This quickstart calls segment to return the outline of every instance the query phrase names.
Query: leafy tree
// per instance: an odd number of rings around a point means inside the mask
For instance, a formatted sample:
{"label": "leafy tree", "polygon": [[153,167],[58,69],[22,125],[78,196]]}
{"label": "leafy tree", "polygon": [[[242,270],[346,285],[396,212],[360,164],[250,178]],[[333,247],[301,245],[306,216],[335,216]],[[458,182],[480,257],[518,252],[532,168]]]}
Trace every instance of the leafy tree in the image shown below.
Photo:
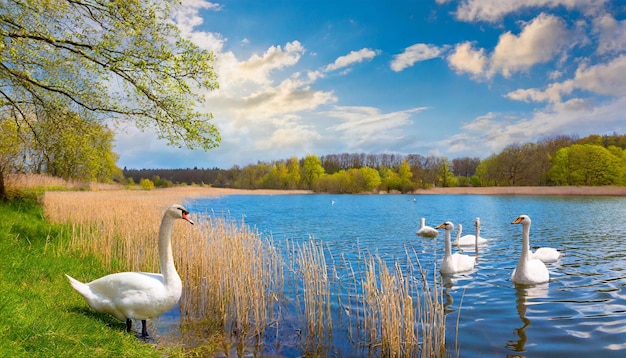
{"label": "leafy tree", "polygon": [[286,167],[287,167],[287,176],[286,189],[296,189],[301,181],[301,172],[300,163],[297,157],[293,157],[288,160]]}
{"label": "leafy tree", "polygon": [[320,158],[315,155],[308,155],[304,158],[301,170],[302,176],[302,180],[306,188],[312,189],[316,180],[322,176],[325,172],[321,162]]}
{"label": "leafy tree", "polygon": [[457,181],[455,177],[453,172],[450,170],[450,166],[449,162],[447,158],[443,158],[442,164],[440,167],[438,180],[442,187],[452,187],[457,186]]}
{"label": "leafy tree", "polygon": [[554,165],[550,173],[552,178],[557,184],[564,185],[608,185],[620,183],[621,158],[616,157],[610,150],[599,145],[589,144],[576,144],[561,149],[555,154]]}
{"label": "leafy tree", "polygon": [[410,192],[416,189],[416,185],[412,180],[413,174],[407,160],[403,160],[401,164],[398,169],[398,174],[400,179],[401,185],[400,189],[402,193]]}
{"label": "leafy tree", "polygon": [[[171,145],[208,149],[218,146],[221,138],[216,128],[210,121],[212,115],[199,112],[202,94],[194,88],[212,90],[218,86],[212,66],[213,54],[200,49],[189,41],[181,38],[179,30],[169,19],[174,2],[165,0],[143,1],[137,0],[117,1],[67,0],[52,1],[42,0],[5,0],[0,10],[0,109],[4,117],[13,118],[18,126],[25,122],[27,128],[35,128],[32,122],[34,113],[57,113],[62,109],[70,109],[81,118],[93,117],[101,121],[131,121],[140,129],[151,128]],[[63,122],[67,117],[49,116],[53,120]],[[40,140],[37,133],[34,138]]]}
{"label": "leafy tree", "polygon": [[397,191],[402,191],[402,180],[399,174],[395,172],[390,168],[383,167],[380,171],[381,182],[380,189],[389,192],[396,190]]}
{"label": "leafy tree", "polygon": [[377,188],[381,183],[381,179],[378,171],[372,168],[366,167],[362,167],[358,169],[351,169],[347,172],[354,177],[353,181],[355,184],[355,192],[370,192]]}
{"label": "leafy tree", "polygon": [[0,119],[0,200],[7,200],[7,196],[4,179],[7,174],[14,170],[15,166],[18,161],[20,153],[20,140],[18,132],[18,128],[15,122],[9,119]]}
{"label": "leafy tree", "polygon": [[142,189],[145,190],[153,190],[155,187],[154,183],[149,179],[142,179],[139,184]]}

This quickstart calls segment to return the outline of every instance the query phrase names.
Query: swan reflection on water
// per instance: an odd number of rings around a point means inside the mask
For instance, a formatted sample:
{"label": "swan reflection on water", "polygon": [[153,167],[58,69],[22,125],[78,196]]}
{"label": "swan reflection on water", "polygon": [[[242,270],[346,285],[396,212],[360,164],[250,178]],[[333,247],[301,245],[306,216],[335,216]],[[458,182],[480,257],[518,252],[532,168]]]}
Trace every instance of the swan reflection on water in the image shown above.
{"label": "swan reflection on water", "polygon": [[526,315],[527,309],[534,299],[547,297],[548,293],[548,283],[532,286],[516,285],[516,304],[517,312],[522,324],[521,327],[514,329],[519,339],[510,340],[505,344],[505,348],[514,352],[526,352],[526,344],[528,340],[526,329],[530,326],[532,322]]}

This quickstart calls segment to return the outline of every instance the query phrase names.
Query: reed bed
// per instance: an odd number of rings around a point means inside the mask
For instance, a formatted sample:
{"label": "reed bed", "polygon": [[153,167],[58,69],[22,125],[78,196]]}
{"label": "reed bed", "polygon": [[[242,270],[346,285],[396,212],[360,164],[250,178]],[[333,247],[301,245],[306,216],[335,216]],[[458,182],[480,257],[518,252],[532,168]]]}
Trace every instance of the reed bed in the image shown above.
{"label": "reed bed", "polygon": [[299,279],[302,291],[304,309],[303,318],[306,323],[307,333],[304,335],[309,339],[309,345],[318,346],[328,341],[332,331],[331,298],[331,286],[325,253],[324,246],[310,238],[308,242],[298,243],[290,241],[287,246],[291,247],[292,257],[296,259],[291,261],[291,272],[295,274]]}
{"label": "reed bed", "polygon": [[[243,222],[206,213],[191,213],[196,225],[192,226],[182,221],[176,221],[173,233],[173,247],[176,266],[183,281],[183,296],[180,303],[181,323],[180,333],[185,341],[201,345],[210,334],[206,327],[218,326],[224,334],[222,349],[226,355],[243,356],[263,352],[268,326],[275,330],[276,339],[280,341],[285,317],[296,320],[290,327],[301,323],[306,354],[317,355],[331,352],[321,346],[332,344],[333,329],[339,330],[358,347],[364,347],[375,355],[436,357],[445,355],[445,330],[441,287],[437,286],[434,275],[432,288],[414,252],[407,252],[405,262],[392,264],[392,270],[376,254],[360,253],[357,264],[341,256],[337,262],[328,248],[312,239],[299,243],[292,241],[287,243],[287,259],[283,258],[271,239],[261,238],[257,231]],[[72,232],[72,241],[66,249],[100,257],[104,265],[112,270],[158,271],[156,239],[162,214],[167,206],[193,196],[206,196],[206,190],[181,189],[150,191],[46,192],[43,201],[46,216],[53,222],[65,223]],[[290,285],[296,297],[285,297],[286,286]],[[88,281],[93,277],[76,277]],[[361,266],[353,270],[352,264]],[[333,305],[341,309],[333,311]]]}
{"label": "reed bed", "polygon": [[9,174],[5,179],[5,185],[9,188],[32,189],[36,188],[53,189],[61,189],[65,190],[69,189],[90,190],[118,190],[122,188],[121,184],[111,183],[100,183],[81,180],[68,180],[45,174]]}

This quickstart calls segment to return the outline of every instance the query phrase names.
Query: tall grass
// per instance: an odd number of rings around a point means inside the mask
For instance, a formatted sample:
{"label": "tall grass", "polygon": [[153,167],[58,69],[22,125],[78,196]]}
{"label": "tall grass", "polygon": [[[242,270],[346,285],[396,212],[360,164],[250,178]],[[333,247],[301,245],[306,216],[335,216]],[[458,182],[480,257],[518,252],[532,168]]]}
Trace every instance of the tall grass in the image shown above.
{"label": "tall grass", "polygon": [[[183,338],[201,345],[206,329],[198,329],[198,324],[211,326],[216,322],[225,336],[222,350],[240,355],[262,351],[267,329],[271,326],[278,338],[284,316],[295,317],[303,324],[305,351],[320,352],[318,348],[332,341],[335,320],[357,347],[365,347],[376,355],[395,356],[445,356],[445,332],[441,287],[436,284],[436,276],[429,280],[419,264],[417,254],[407,252],[405,262],[396,262],[391,270],[376,254],[361,253],[357,264],[340,256],[337,261],[328,248],[312,240],[300,243],[289,242],[286,260],[270,239],[264,238],[243,222],[206,213],[192,213],[198,225],[192,226],[180,221],[174,226],[173,247],[176,266],[183,281],[184,290],[180,305]],[[205,192],[191,189],[168,189],[150,192],[128,191],[70,192],[46,192],[43,202],[46,216],[54,222],[68,223],[72,231],[68,249],[81,254],[101,257],[105,265],[120,270],[158,271],[156,237],[162,213],[168,205]],[[284,296],[286,284],[299,287],[292,305],[284,303],[291,299]],[[341,308],[338,312],[331,312],[334,304]],[[296,314],[283,311],[294,307]],[[95,277],[76,277],[87,281]],[[364,266],[353,269],[352,264]]]}

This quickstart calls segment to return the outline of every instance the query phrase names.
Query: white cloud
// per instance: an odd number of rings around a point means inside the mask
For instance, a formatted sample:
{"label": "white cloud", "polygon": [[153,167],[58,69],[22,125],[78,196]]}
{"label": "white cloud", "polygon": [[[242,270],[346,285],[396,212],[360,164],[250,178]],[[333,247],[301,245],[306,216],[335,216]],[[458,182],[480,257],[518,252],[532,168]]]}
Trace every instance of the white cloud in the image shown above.
{"label": "white cloud", "polygon": [[260,55],[254,54],[247,60],[238,64],[237,69],[239,78],[246,79],[261,84],[271,82],[269,76],[272,71],[281,69],[295,65],[299,61],[305,50],[299,41],[294,41],[286,44],[283,49],[281,46],[271,46],[264,54]]}
{"label": "white cloud", "polygon": [[369,153],[368,145],[388,145],[392,147],[396,141],[402,140],[406,135],[405,127],[412,123],[411,116],[427,109],[426,107],[421,107],[400,111],[386,113],[382,113],[379,108],[363,106],[337,106],[331,110],[320,113],[321,115],[342,120],[342,123],[328,127],[327,130],[331,132],[337,132],[343,137],[347,139],[345,144],[352,145],[351,150],[367,150]]}
{"label": "white cloud", "polygon": [[541,14],[523,28],[522,32],[517,36],[509,32],[502,34],[491,58],[491,72],[501,72],[503,76],[510,77],[513,72],[524,71],[539,63],[543,63],[552,59],[571,39],[565,23],[562,19],[551,15]]}
{"label": "white cloud", "polygon": [[475,48],[471,42],[458,43],[447,59],[449,66],[458,73],[468,73],[475,79],[491,78],[498,72],[507,78],[520,71],[527,71],[535,65],[547,62],[555,58],[567,44],[572,45],[572,36],[564,21],[556,16],[541,14],[524,25],[520,34],[516,35],[509,31],[500,36],[492,54],[487,54],[484,48]]}
{"label": "white cloud", "polygon": [[347,55],[338,57],[335,62],[326,66],[324,70],[327,72],[347,67],[355,63],[361,63],[361,62],[373,59],[379,52],[368,48],[364,48],[357,51],[352,51]]}
{"label": "white cloud", "polygon": [[198,32],[193,29],[203,24],[204,20],[199,14],[199,9],[207,9],[213,11],[221,11],[221,5],[202,0],[184,0],[180,6],[174,6],[171,17],[172,21],[176,24],[180,31],[182,37],[188,39],[201,48],[211,51],[217,52],[221,51],[226,40],[221,34],[208,32]]}
{"label": "white cloud", "polygon": [[552,9],[557,7],[562,6],[568,9],[577,9],[582,11],[587,14],[597,13],[608,0],[463,0],[460,4],[456,11],[457,19],[469,22],[479,21],[494,22],[501,20],[506,15],[530,8],[548,8]]}
{"label": "white cloud", "polygon": [[599,54],[614,53],[622,52],[626,50],[626,20],[617,21],[611,14],[605,14],[598,17],[593,20],[593,28],[598,37],[598,44],[597,51]]}
{"label": "white cloud", "polygon": [[562,96],[571,94],[576,90],[582,90],[594,94],[606,96],[626,96],[626,77],[622,75],[626,72],[626,55],[622,55],[606,63],[600,64],[592,66],[582,65],[577,69],[573,78],[562,82],[551,83],[544,91],[536,88],[526,89],[518,89],[507,94],[506,97],[514,100],[540,102],[546,101],[553,103],[557,103],[562,101]]}
{"label": "white cloud", "polygon": [[307,85],[309,80],[302,80],[297,72],[291,77],[283,81],[277,86],[264,88],[247,96],[243,97],[242,101],[243,106],[233,110],[239,111],[248,111],[251,118],[257,117],[260,115],[271,116],[277,114],[292,113],[307,110],[312,110],[322,105],[331,103],[337,100],[332,92],[316,91]]}
{"label": "white cloud", "polygon": [[622,55],[605,64],[600,64],[593,66],[587,66],[583,65],[578,68],[575,75],[573,85],[577,88],[601,95],[612,96],[626,96],[626,76],[623,75],[626,73],[626,55]]}
{"label": "white cloud", "polygon": [[394,58],[390,65],[392,70],[396,72],[399,72],[408,67],[413,66],[414,63],[431,59],[438,57],[442,54],[443,49],[434,45],[419,43],[406,48],[403,53],[394,56]]}
{"label": "white cloud", "polygon": [[447,58],[449,65],[458,73],[469,73],[472,77],[477,78],[482,77],[486,70],[489,60],[485,53],[484,49],[474,49],[472,43],[467,42],[456,45],[452,53]]}
{"label": "white cloud", "polygon": [[476,118],[462,127],[461,133],[449,137],[440,142],[439,146],[454,154],[459,153],[463,155],[476,155],[483,158],[490,154],[497,153],[510,144],[517,143],[535,142],[543,138],[559,135],[576,135],[585,136],[591,134],[607,134],[624,131],[626,127],[623,123],[623,117],[622,113],[626,113],[626,97],[621,97],[601,103],[593,103],[580,99],[574,99],[536,110],[527,117],[520,116],[512,118],[499,113],[491,113]]}

